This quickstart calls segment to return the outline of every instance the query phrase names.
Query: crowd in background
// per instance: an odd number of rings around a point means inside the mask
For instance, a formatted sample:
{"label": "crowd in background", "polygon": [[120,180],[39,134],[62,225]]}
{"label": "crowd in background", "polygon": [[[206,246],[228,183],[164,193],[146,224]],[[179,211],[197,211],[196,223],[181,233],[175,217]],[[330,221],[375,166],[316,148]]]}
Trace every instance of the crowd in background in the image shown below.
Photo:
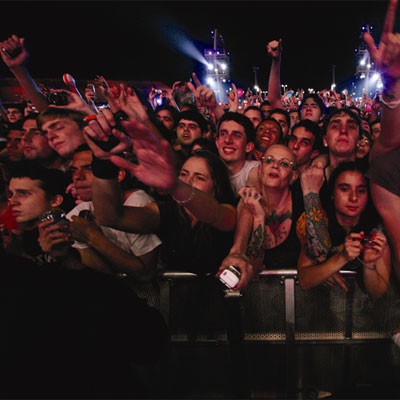
{"label": "crowd in background", "polygon": [[358,284],[371,299],[385,296],[392,270],[400,278],[399,226],[400,210],[399,170],[400,126],[400,52],[399,35],[392,32],[397,1],[391,0],[380,45],[376,47],[370,35],[365,34],[365,42],[383,82],[382,92],[370,99],[366,93],[361,100],[323,88],[314,92],[281,93],[280,68],[283,55],[281,40],[273,40],[266,45],[266,52],[271,64],[267,96],[246,92],[242,100],[234,83],[227,94],[228,103],[219,103],[213,90],[200,82],[194,73],[189,81],[176,81],[169,90],[152,89],[147,93],[125,85],[110,86],[106,78],[98,74],[81,94],[70,75],[63,78],[70,90],[48,88],[38,85],[27,69],[29,55],[23,39],[13,35],[0,42],[1,57],[25,93],[25,102],[1,104],[1,166],[0,217],[3,255],[32,264],[38,271],[77,271],[115,280],[126,280],[131,291],[141,285],[155,286],[158,274],[164,271],[190,271],[204,278],[202,301],[207,302],[207,291],[224,291],[218,276],[226,277],[228,288],[235,290],[246,289],[264,269],[297,268],[300,285],[305,290],[321,285],[337,286],[347,292],[346,281],[339,272],[344,269],[356,271]]}

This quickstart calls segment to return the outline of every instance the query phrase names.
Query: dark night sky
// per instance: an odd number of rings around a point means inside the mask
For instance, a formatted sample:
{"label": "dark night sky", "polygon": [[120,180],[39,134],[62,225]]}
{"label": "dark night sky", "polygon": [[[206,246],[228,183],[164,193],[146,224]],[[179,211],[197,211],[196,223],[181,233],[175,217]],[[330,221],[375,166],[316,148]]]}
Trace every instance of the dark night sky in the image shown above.
{"label": "dark night sky", "polygon": [[[336,82],[352,77],[355,68],[354,49],[358,46],[361,24],[368,23],[374,25],[376,33],[380,33],[388,1],[250,1],[184,2],[156,1],[41,2],[37,1],[25,2],[1,2],[2,21],[0,31],[3,40],[13,32],[25,37],[31,54],[29,68],[34,78],[61,78],[63,73],[68,72],[78,79],[93,79],[98,73],[111,80],[147,80],[160,81],[168,85],[177,80],[188,80],[192,71],[198,69],[199,63],[182,52],[177,46],[183,40],[177,38],[185,37],[202,52],[205,47],[212,47],[211,30],[216,27],[223,36],[226,50],[231,53],[231,79],[243,87],[254,84],[253,66],[259,66],[258,84],[265,89],[270,63],[264,47],[269,40],[282,37],[284,49],[282,72],[282,82],[294,88],[300,87],[321,89],[330,85],[332,78],[332,65],[336,64]],[[12,77],[5,65],[0,65],[0,76]]]}

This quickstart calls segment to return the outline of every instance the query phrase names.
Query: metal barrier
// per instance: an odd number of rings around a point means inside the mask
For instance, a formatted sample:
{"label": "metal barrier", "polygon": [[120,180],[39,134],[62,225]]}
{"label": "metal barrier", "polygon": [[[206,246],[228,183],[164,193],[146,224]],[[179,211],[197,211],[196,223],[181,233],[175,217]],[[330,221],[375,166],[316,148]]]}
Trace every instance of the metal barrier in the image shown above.
{"label": "metal barrier", "polygon": [[[297,398],[301,390],[319,374],[321,364],[328,362],[327,371],[338,363],[348,374],[334,370],[330,372],[328,385],[347,386],[355,363],[362,359],[359,345],[372,346],[381,353],[380,344],[385,346],[384,368],[390,368],[392,364],[400,365],[398,350],[390,341],[390,331],[400,324],[399,289],[397,281],[392,277],[387,295],[374,301],[359,288],[354,271],[342,271],[349,289],[347,293],[337,287],[321,286],[306,291],[301,288],[297,280],[297,270],[284,270],[264,271],[241,292],[227,290],[215,277],[199,277],[192,273],[180,272],[166,272],[159,278],[160,292],[160,308],[169,324],[174,351],[173,362],[169,366],[172,371],[183,358],[186,363],[182,369],[176,370],[175,385],[171,391],[173,395],[211,397],[222,391],[224,396],[244,398],[262,398],[271,396],[270,390],[285,398]],[[201,382],[191,380],[189,371],[192,367],[191,373],[208,376]],[[221,382],[211,382],[214,376],[222,374]],[[272,359],[274,366],[268,366]],[[390,351],[395,360],[390,359]]]}

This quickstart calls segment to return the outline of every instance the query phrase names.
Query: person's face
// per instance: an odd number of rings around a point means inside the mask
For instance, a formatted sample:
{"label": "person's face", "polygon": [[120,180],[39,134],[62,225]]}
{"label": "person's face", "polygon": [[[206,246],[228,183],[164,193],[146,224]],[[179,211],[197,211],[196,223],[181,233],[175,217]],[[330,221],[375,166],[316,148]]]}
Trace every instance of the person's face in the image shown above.
{"label": "person's face", "polygon": [[49,209],[53,206],[52,201],[46,197],[46,193],[40,186],[40,181],[31,179],[26,177],[20,178],[11,178],[9,185],[10,202],[12,209],[12,213],[17,223],[22,224],[33,224],[41,214]]}
{"label": "person's face", "polygon": [[260,170],[260,176],[262,185],[268,188],[281,189],[288,188],[291,183],[297,178],[297,172],[294,171],[294,166],[295,158],[290,149],[282,145],[274,145],[267,149],[261,161]]}
{"label": "person's face", "polygon": [[374,124],[373,124],[371,128],[371,132],[373,140],[375,140],[380,136],[381,130],[381,124],[382,123],[378,122]]}
{"label": "person's face", "polygon": [[291,128],[299,122],[300,122],[300,117],[298,112],[296,111],[292,111],[289,113],[290,119],[290,126]]}
{"label": "person's face", "polygon": [[251,120],[251,121],[253,125],[255,129],[261,121],[262,119],[262,117],[260,111],[251,109],[249,110],[244,112],[244,115]]}
{"label": "person's face", "polygon": [[178,124],[176,131],[178,144],[179,143],[184,146],[190,146],[195,139],[202,137],[202,132],[197,122],[185,119],[181,119]]}
{"label": "person's face", "polygon": [[230,120],[231,121],[223,121],[219,128],[218,135],[215,142],[218,149],[219,155],[225,162],[230,163],[237,161],[244,161],[248,152],[252,151],[254,146],[253,143],[247,143],[246,140],[247,140],[245,130],[243,126],[234,121]]}
{"label": "person's face", "polygon": [[43,131],[38,128],[35,120],[29,119],[24,122],[22,130],[23,136],[22,143],[23,147],[23,151],[25,158],[30,160],[39,159],[45,159],[53,155],[55,151],[49,146],[48,139],[44,135]]}
{"label": "person's face", "polygon": [[371,148],[371,143],[369,139],[364,135],[362,135],[362,137],[358,140],[357,144],[356,155],[357,158],[362,158],[366,156],[369,152]]}
{"label": "person's face", "polygon": [[85,142],[82,131],[81,130],[76,122],[69,118],[58,118],[46,121],[42,126],[42,129],[48,140],[50,147],[54,149],[61,157],[70,158],[76,149],[78,147]]}
{"label": "person's face", "polygon": [[82,151],[74,154],[71,165],[70,170],[72,174],[72,180],[78,196],[80,200],[87,201],[91,201],[92,197],[92,192],[93,176],[91,164],[92,162],[92,151]]}
{"label": "person's face", "polygon": [[285,116],[279,113],[272,113],[271,116],[271,118],[273,118],[278,121],[282,129],[282,134],[284,139],[287,135],[289,130],[289,126],[285,117]]}
{"label": "person's face", "polygon": [[14,123],[23,118],[23,114],[19,109],[15,108],[7,108],[7,116],[8,120],[10,123]]}
{"label": "person's face", "polygon": [[213,181],[211,176],[211,172],[205,159],[198,157],[190,157],[183,165],[180,171],[179,175],[179,179],[184,182],[191,185],[197,189],[210,194],[214,194],[214,186]]}
{"label": "person's face", "polygon": [[171,131],[174,125],[174,121],[171,114],[168,110],[162,109],[157,112],[157,117],[160,122],[170,131]]}
{"label": "person's face", "polygon": [[361,122],[361,128],[369,132],[370,133],[371,133],[371,129],[370,125],[367,120],[362,119]]}
{"label": "person's face", "polygon": [[264,116],[264,118],[268,118],[270,115],[270,111],[272,110],[272,106],[270,105],[264,105],[260,107],[262,112],[263,112]]}
{"label": "person's face", "polygon": [[257,149],[264,152],[270,146],[277,143],[279,139],[280,131],[278,123],[273,121],[268,120],[266,121],[262,121],[258,126],[256,130],[256,145]]}
{"label": "person's face", "polygon": [[322,115],[319,107],[316,101],[312,98],[307,98],[304,103],[301,109],[300,114],[300,118],[301,120],[308,119],[316,123],[319,123],[322,117]]}
{"label": "person's face", "polygon": [[10,131],[7,136],[7,143],[6,147],[8,156],[11,162],[12,161],[18,161],[22,160],[24,155],[23,150],[23,145],[22,140],[23,134],[21,130],[10,130]]}
{"label": "person's face", "polygon": [[324,139],[324,143],[328,148],[331,153],[337,156],[351,156],[355,154],[356,145],[359,138],[359,126],[355,120],[352,117],[345,113],[340,113],[336,115],[329,121]]}
{"label": "person's face", "polygon": [[337,216],[348,217],[359,217],[367,205],[368,198],[367,185],[364,176],[358,171],[345,171],[339,175],[335,183],[333,197],[334,205]]}
{"label": "person's face", "polygon": [[288,139],[288,148],[291,149],[297,160],[297,165],[301,166],[306,164],[318,155],[319,151],[313,150],[315,139],[314,135],[303,127],[297,127],[293,132]]}

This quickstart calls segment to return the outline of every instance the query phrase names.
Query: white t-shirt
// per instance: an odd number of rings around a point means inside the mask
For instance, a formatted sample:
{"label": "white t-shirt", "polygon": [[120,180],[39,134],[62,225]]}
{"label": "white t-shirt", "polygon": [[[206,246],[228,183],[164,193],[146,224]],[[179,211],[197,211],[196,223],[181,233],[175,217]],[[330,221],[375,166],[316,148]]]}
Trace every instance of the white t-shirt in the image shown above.
{"label": "white t-shirt", "polygon": [[255,160],[250,161],[246,160],[244,165],[240,171],[230,176],[230,178],[231,184],[236,195],[241,188],[245,186],[250,172],[253,168],[260,166],[260,162]]}
{"label": "white t-shirt", "polygon": [[[105,236],[116,245],[128,253],[138,256],[148,253],[153,250],[161,244],[161,240],[155,234],[139,234],[131,233],[103,226],[100,227]],[[154,200],[145,191],[141,190],[133,191],[124,203],[124,205],[129,206],[142,207],[152,202]],[[81,210],[89,210],[93,212],[93,204],[90,200],[89,202],[81,202],[68,213],[66,216],[70,221],[72,216],[77,216]],[[84,249],[89,247],[87,244],[75,241],[72,247],[79,249]]]}

